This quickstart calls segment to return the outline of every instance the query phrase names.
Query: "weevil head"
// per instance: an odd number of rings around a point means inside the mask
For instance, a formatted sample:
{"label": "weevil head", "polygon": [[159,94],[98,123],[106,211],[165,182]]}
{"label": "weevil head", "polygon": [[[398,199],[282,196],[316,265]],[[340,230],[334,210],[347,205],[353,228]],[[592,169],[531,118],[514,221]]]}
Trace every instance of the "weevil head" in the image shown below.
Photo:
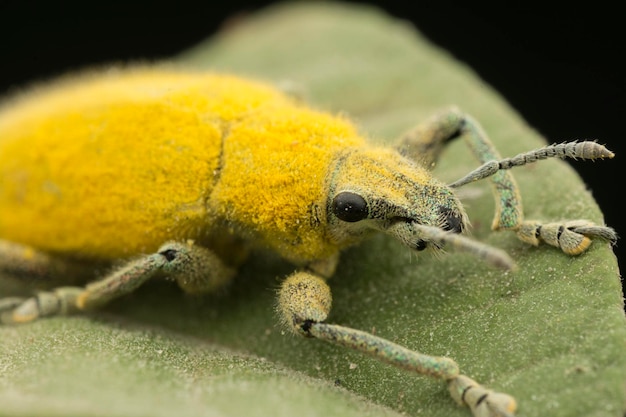
{"label": "weevil head", "polygon": [[346,153],[338,161],[334,171],[330,177],[330,192],[327,205],[328,225],[333,240],[342,247],[358,242],[373,232],[380,231],[391,235],[409,248],[419,251],[428,248],[437,248],[438,244],[431,237],[421,226],[428,226],[455,233],[462,233],[468,226],[467,217],[460,202],[452,190],[443,183],[433,178],[427,170],[391,149],[361,149]]}

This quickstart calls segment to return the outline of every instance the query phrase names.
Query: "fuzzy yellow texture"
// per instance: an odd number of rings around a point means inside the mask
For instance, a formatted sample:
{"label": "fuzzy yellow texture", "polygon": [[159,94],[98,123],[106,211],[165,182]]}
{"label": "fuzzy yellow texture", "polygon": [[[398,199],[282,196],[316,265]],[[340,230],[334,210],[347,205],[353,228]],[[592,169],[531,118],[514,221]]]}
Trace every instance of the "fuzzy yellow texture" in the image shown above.
{"label": "fuzzy yellow texture", "polygon": [[[368,147],[361,147],[358,152],[351,153],[336,170],[334,182],[335,192],[344,191],[354,192],[368,200],[370,210],[375,215],[399,215],[391,211],[393,206],[403,210],[424,224],[437,225],[441,216],[440,205],[461,207],[458,201],[451,203],[455,198],[450,192],[446,192],[445,184],[432,177],[429,171],[401,155],[394,149],[390,148]],[[338,240],[344,241],[346,245],[357,243],[361,239],[357,234],[352,241],[349,235]]]}
{"label": "fuzzy yellow texture", "polygon": [[360,151],[350,155],[339,169],[339,180],[336,185],[341,189],[350,189],[357,192],[361,195],[392,202],[406,207],[416,204],[420,205],[420,211],[426,212],[431,208],[423,205],[427,202],[407,200],[408,195],[418,187],[408,187],[412,184],[422,186],[431,185],[442,186],[439,182],[433,179],[428,171],[414,162],[400,155],[396,150],[391,148],[363,147]]}
{"label": "fuzzy yellow texture", "polygon": [[[220,180],[211,199],[211,205],[218,215],[257,233],[265,243],[295,263],[302,263],[330,256],[339,249],[328,240],[325,215],[328,196],[327,175],[340,151],[349,146],[360,144],[361,140],[350,125],[331,116],[296,107],[281,107],[268,109],[231,128],[224,146],[223,168]],[[318,209],[321,224],[314,224],[314,204]]]}
{"label": "fuzzy yellow texture", "polygon": [[211,233],[219,220],[249,232],[293,260],[300,261],[327,255],[335,249],[320,241],[323,232],[310,225],[311,203],[326,204],[325,177],[337,149],[361,143],[352,125],[338,118],[294,105],[291,100],[268,86],[222,75],[181,72],[163,69],[135,68],[83,75],[32,91],[6,103],[0,114],[0,238],[29,245],[48,252],[89,259],[111,259],[155,251],[166,240],[202,239]]}

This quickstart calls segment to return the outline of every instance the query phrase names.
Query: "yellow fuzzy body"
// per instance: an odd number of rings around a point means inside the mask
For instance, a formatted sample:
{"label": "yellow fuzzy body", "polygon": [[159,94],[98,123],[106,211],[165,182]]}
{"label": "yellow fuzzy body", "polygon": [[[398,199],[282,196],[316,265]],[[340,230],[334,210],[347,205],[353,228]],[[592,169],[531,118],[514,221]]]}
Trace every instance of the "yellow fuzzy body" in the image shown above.
{"label": "yellow fuzzy body", "polygon": [[315,222],[315,211],[326,213],[328,172],[341,150],[364,144],[353,126],[342,119],[302,107],[269,86],[229,76],[142,68],[132,70],[119,70],[67,79],[9,101],[0,112],[0,239],[31,246],[42,251],[78,259],[107,260],[154,252],[164,241],[193,239],[201,243],[222,239],[215,233],[239,233],[261,241],[294,262],[303,263],[333,255],[338,249]]}
{"label": "yellow fuzzy body", "polygon": [[[491,177],[498,208],[494,229],[515,230],[521,239],[536,246],[541,240],[573,256],[585,251],[596,237],[615,243],[617,237],[613,229],[583,220],[548,223],[524,219],[517,184],[506,170],[549,157],[613,158],[613,153],[594,142],[558,144],[502,159],[476,122],[454,108],[442,113],[405,134],[392,149],[367,145],[348,121],[304,107],[270,86],[225,75],[182,72],[160,68],[137,68],[89,74],[60,81],[8,101],[0,110],[0,275],[47,284],[50,278],[64,279],[64,286],[38,292],[32,297],[10,296],[0,298],[0,324],[16,324],[93,309],[131,292],[153,277],[169,277],[188,293],[197,294],[217,290],[236,274],[234,264],[244,256],[239,240],[264,244],[286,259],[305,267],[286,278],[279,291],[277,310],[284,325],[294,333],[351,348],[406,370],[446,380],[454,400],[471,408],[474,416],[511,416],[517,406],[513,397],[490,390],[462,374],[454,360],[417,353],[367,332],[325,323],[333,298],[325,280],[334,274],[340,249],[357,243],[375,231],[386,233],[411,250],[451,248],[463,250],[507,271],[516,267],[508,254],[460,235],[468,226],[467,216],[453,189],[480,179]],[[457,137],[464,137],[482,165],[449,186],[435,179],[417,161],[435,162],[444,144]],[[132,257],[101,278],[82,287],[66,285],[86,274],[96,277],[91,265]]]}

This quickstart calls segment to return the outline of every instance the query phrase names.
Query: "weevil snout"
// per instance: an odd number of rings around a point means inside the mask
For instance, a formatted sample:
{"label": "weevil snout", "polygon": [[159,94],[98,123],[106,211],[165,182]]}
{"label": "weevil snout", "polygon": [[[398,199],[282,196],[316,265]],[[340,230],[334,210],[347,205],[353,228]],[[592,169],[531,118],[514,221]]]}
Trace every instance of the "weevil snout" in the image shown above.
{"label": "weevil snout", "polygon": [[[445,206],[440,206],[439,209],[441,216],[440,226],[442,230],[459,234],[463,232],[465,226],[464,223],[463,217],[460,213]],[[417,251],[421,251],[425,250],[428,246],[428,242],[422,239],[418,239],[412,248]]]}
{"label": "weevil snout", "polygon": [[[439,229],[443,233],[461,234],[466,228],[467,220],[463,210],[453,194],[448,194],[439,190],[434,194],[432,188],[426,192],[417,193],[408,193],[399,202],[389,198],[374,197],[354,191],[341,191],[332,199],[330,207],[333,215],[340,221],[337,227],[335,236],[351,237],[357,238],[375,230],[384,232],[393,236],[406,246],[417,251],[422,251],[429,247],[440,248],[441,244],[436,237],[434,241],[429,233],[423,234],[423,227]],[[430,206],[425,206],[424,201],[432,200],[435,195],[439,202]]]}
{"label": "weevil snout", "polygon": [[441,244],[439,237],[433,238],[431,233],[425,232],[423,228],[437,228],[443,233],[461,234],[466,228],[467,220],[464,209],[452,189],[434,178],[423,168],[393,152],[376,150],[378,151],[353,153],[343,160],[343,164],[333,172],[335,191],[329,202],[331,232],[335,240],[347,244],[358,241],[372,232],[380,231],[391,235],[412,250],[421,251],[429,247],[439,248]]}

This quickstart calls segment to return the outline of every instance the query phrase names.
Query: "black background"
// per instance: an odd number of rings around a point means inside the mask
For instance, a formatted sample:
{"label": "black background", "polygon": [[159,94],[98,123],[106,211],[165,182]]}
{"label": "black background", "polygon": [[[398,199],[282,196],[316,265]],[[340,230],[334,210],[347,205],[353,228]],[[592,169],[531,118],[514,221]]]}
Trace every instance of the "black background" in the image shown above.
{"label": "black background", "polygon": [[[620,11],[597,4],[583,4],[585,8],[570,6],[551,9],[545,4],[526,4],[524,9],[509,7],[494,10],[491,6],[441,1],[435,4],[380,2],[379,6],[393,16],[412,21],[423,34],[472,67],[487,82],[500,92],[528,122],[551,142],[590,138],[608,145],[618,155],[614,160],[594,163],[573,162],[574,167],[579,171],[606,215],[606,222],[626,237],[626,228],[620,215],[624,191],[624,159],[626,155],[621,125],[626,115],[626,77],[622,61],[626,37]],[[190,47],[216,31],[229,19],[252,12],[272,2],[249,2],[233,1],[217,5],[209,1],[98,2],[84,1],[80,2],[12,1],[0,0],[0,95],[15,86],[93,64],[133,59],[166,57]],[[615,248],[621,265],[626,267],[626,243],[622,242]]]}

